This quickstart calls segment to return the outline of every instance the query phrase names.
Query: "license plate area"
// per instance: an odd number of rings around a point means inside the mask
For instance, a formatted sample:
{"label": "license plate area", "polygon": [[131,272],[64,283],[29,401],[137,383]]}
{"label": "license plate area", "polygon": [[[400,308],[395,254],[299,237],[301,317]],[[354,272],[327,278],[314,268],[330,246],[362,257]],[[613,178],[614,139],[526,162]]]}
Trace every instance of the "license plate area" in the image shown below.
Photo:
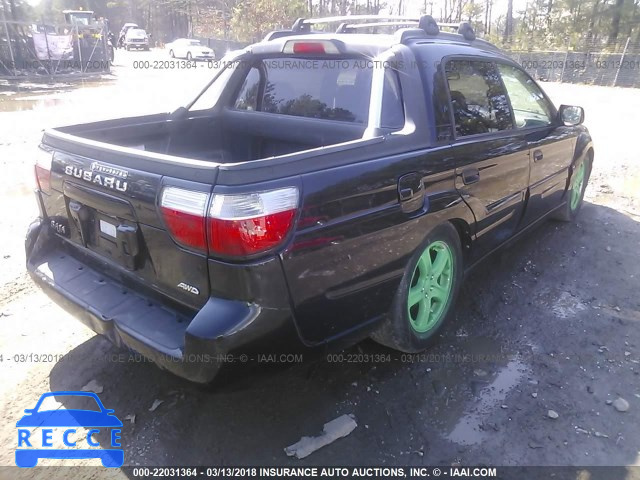
{"label": "license plate area", "polygon": [[117,238],[117,226],[110,222],[100,219],[98,223],[101,235],[105,235],[109,238],[116,240]]}
{"label": "license plate area", "polygon": [[67,199],[69,215],[71,222],[75,228],[79,239],[83,246],[97,253],[114,261],[130,270],[134,270],[139,267],[140,241],[137,223],[127,219],[120,218],[83,204],[77,200]]}

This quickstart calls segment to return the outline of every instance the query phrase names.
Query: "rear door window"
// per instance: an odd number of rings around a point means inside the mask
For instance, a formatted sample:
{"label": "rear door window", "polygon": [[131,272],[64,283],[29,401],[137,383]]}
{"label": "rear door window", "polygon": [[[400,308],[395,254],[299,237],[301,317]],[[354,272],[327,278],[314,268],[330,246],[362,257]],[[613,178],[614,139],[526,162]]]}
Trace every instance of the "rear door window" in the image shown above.
{"label": "rear door window", "polygon": [[405,119],[404,114],[404,109],[400,85],[397,74],[393,69],[386,68],[385,73],[382,102],[381,121],[382,128],[399,129],[403,127]]}
{"label": "rear door window", "polygon": [[506,92],[495,64],[487,61],[465,60],[451,60],[446,63],[446,74],[457,137],[502,131],[513,128],[512,116]]}

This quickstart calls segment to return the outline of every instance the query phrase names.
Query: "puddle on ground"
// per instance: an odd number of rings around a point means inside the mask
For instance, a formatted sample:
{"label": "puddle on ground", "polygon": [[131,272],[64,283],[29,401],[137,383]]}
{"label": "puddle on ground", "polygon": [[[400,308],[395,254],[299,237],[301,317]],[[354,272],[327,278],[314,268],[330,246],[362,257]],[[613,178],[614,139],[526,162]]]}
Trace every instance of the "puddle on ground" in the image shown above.
{"label": "puddle on ground", "polygon": [[39,110],[72,103],[72,96],[68,95],[61,95],[75,90],[100,87],[109,84],[112,79],[108,78],[96,78],[94,79],[84,79],[73,84],[67,83],[42,84],[36,83],[23,83],[14,85],[0,84],[0,112],[9,112]]}
{"label": "puddle on ground", "polygon": [[528,371],[527,367],[520,359],[516,358],[511,360],[497,371],[493,379],[489,379],[487,385],[478,391],[479,402],[475,404],[473,410],[463,414],[446,438],[458,444],[467,446],[480,443],[484,438],[485,419],[494,410],[503,404],[508,393],[518,385]]}
{"label": "puddle on ground", "polygon": [[62,98],[49,96],[43,97],[31,96],[27,97],[5,96],[0,96],[0,112],[7,112],[24,111],[37,110],[57,106],[66,103]]}
{"label": "puddle on ground", "polygon": [[574,317],[581,311],[587,309],[586,305],[581,302],[578,297],[575,296],[568,292],[561,292],[560,296],[554,303],[552,307],[552,311],[556,317],[565,319]]}
{"label": "puddle on ground", "polygon": [[478,444],[494,429],[499,428],[488,420],[504,404],[507,397],[521,382],[527,378],[530,371],[528,364],[529,355],[534,349],[532,345],[520,346],[506,344],[500,340],[492,337],[473,336],[464,331],[465,335],[457,335],[449,346],[443,344],[440,350],[442,361],[433,363],[429,375],[434,393],[427,400],[431,414],[428,422],[442,432],[443,438],[460,445],[466,446]]}

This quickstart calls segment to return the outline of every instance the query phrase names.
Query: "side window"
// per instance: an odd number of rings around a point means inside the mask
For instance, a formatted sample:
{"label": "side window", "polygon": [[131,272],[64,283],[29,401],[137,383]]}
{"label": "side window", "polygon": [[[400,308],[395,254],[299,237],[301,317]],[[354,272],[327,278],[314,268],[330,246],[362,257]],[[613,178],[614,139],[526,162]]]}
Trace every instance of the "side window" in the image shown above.
{"label": "side window", "polygon": [[454,117],[457,136],[466,136],[499,131],[513,128],[512,118],[507,97],[498,72],[494,64],[486,61],[454,60],[446,64],[446,73]]}
{"label": "side window", "polygon": [[257,103],[259,91],[260,79],[260,73],[257,68],[253,67],[248,73],[244,81],[234,104],[234,108],[240,110],[249,110],[253,111],[257,110]]}
{"label": "side window", "polygon": [[551,107],[548,103],[540,89],[527,74],[515,67],[506,65],[498,64],[498,68],[501,75],[513,109],[517,129],[535,126],[545,126],[552,123]]}
{"label": "side window", "polygon": [[398,129],[402,128],[405,122],[402,96],[400,86],[396,72],[387,68],[385,72],[383,91],[381,117],[381,125],[383,128]]}

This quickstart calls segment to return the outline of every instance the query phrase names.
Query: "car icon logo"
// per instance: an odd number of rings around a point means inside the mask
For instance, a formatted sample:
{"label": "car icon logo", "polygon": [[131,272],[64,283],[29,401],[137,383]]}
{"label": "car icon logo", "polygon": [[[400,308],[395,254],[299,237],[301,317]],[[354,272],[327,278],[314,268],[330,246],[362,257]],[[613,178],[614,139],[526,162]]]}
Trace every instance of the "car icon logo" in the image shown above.
{"label": "car icon logo", "polygon": [[[15,452],[15,461],[17,466],[26,468],[35,467],[40,459],[84,459],[99,458],[104,467],[121,467],[124,462],[124,454],[120,442],[122,422],[114,415],[114,410],[106,409],[96,394],[91,392],[64,391],[46,393],[41,396],[33,409],[26,409],[25,414],[16,424],[18,431],[18,446]],[[90,403],[95,409],[49,409],[42,405],[49,397],[72,397]],[[75,434],[78,428],[89,429],[86,435],[87,446],[98,448],[77,448],[78,440],[71,440],[70,435]],[[108,448],[104,448],[94,437],[103,431],[110,431]],[[59,433],[57,440],[61,440],[66,448],[53,448],[54,436]]]}

